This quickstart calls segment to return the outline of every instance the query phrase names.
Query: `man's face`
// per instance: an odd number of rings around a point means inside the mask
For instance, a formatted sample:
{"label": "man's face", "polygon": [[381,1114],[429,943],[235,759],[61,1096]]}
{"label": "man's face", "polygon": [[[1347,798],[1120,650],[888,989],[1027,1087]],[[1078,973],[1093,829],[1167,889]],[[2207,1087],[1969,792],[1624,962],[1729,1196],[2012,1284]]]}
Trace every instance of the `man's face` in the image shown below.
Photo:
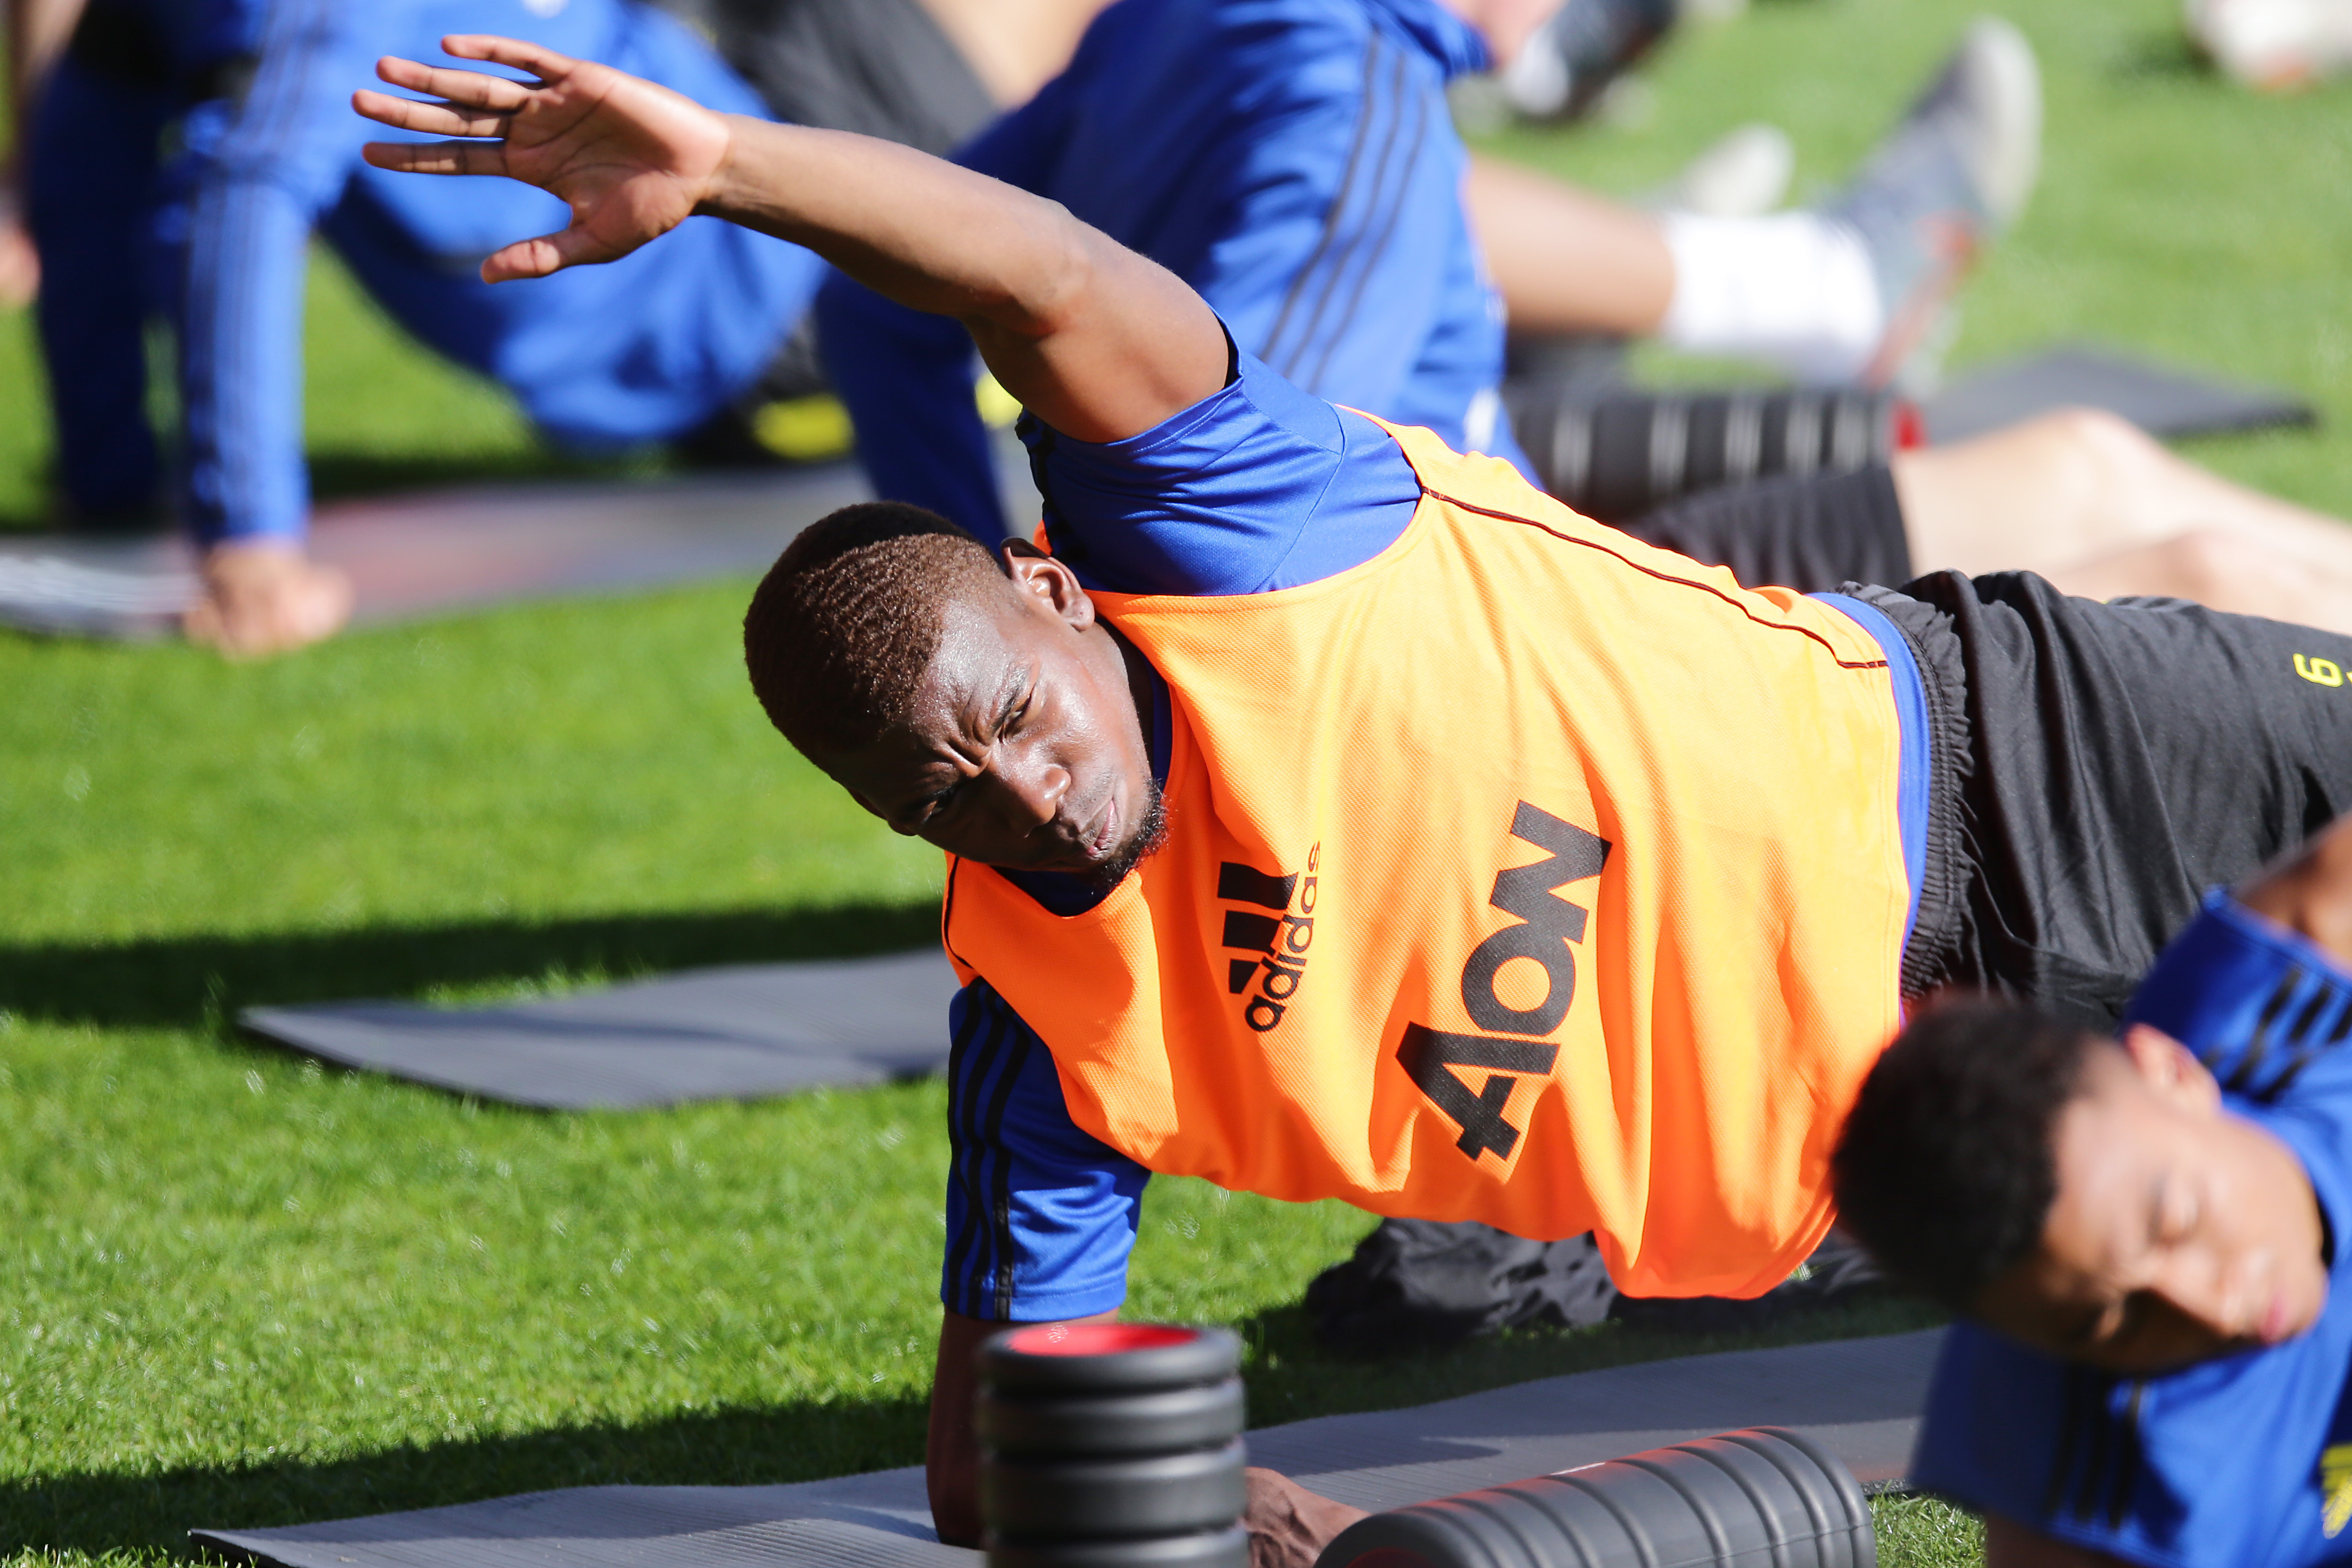
{"label": "man's face", "polygon": [[1139,714],[1140,673],[1066,567],[1015,546],[1007,560],[1013,574],[1002,587],[950,605],[940,645],[906,719],[868,748],[817,759],[864,806],[895,828],[971,859],[1015,869],[1090,873],[1113,880],[1153,845],[1160,816]]}
{"label": "man's face", "polygon": [[2223,1110],[2215,1080],[2182,1046],[2154,1030],[2139,1026],[2122,1042],[2093,1050],[2081,1090],[2061,1112],[2054,1133],[2057,1193],[2037,1250],[1995,1279],[1977,1303],[1976,1316],[2016,1339],[2067,1359],[2126,1373],[2152,1373],[2279,1342],[2312,1327],[2326,1299],[2322,1223],[2310,1181],[2291,1149],[2257,1125]]}

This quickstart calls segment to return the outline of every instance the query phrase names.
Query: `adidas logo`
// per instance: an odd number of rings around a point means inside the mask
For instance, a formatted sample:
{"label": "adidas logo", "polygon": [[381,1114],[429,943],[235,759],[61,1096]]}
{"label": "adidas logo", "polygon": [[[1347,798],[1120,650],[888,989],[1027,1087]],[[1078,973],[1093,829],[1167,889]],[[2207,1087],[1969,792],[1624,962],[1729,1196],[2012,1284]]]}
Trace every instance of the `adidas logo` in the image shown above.
{"label": "adidas logo", "polygon": [[1304,873],[1271,875],[1237,862],[1220,863],[1217,899],[1253,907],[1225,911],[1221,945],[1252,954],[1228,959],[1228,992],[1238,996],[1255,989],[1244,1007],[1244,1019],[1255,1032],[1268,1032],[1280,1024],[1305,975],[1313,938],[1320,843],[1310,849]]}

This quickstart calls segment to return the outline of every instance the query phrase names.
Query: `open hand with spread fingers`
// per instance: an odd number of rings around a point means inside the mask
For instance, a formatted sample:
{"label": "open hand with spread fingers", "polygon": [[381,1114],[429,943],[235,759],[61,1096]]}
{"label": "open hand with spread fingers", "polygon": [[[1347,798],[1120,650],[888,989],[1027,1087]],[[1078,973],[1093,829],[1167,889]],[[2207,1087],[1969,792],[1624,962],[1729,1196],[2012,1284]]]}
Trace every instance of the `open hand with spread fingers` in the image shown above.
{"label": "open hand with spread fingers", "polygon": [[377,168],[425,174],[504,175],[550,191],[571,207],[563,231],[507,245],[482,263],[485,281],[533,278],[625,256],[699,213],[808,247],[856,280],[900,304],[961,321],[999,382],[1037,416],[1073,439],[1108,442],[1140,433],[1223,386],[1228,358],[1224,331],[1204,302],[1172,274],[1078,222],[1057,204],[906,147],[856,134],[716,113],[672,91],[614,69],[503,37],[452,36],[442,41],[449,55],[530,72],[529,81],[386,57],[377,66],[382,80],[433,101],[362,89],[352,100],[358,113],[384,124],[451,141],[370,143],[364,155]]}
{"label": "open hand with spread fingers", "polygon": [[729,119],[652,82],[524,42],[496,37],[452,36],[442,42],[450,56],[516,68],[537,79],[529,82],[385,56],[376,68],[383,81],[439,100],[429,103],[366,89],[354,93],[353,108],[369,119],[401,129],[467,140],[369,143],[363,155],[378,168],[419,174],[504,175],[545,189],[568,203],[572,221],[563,231],[507,245],[482,262],[485,281],[542,277],[572,265],[614,260],[656,238],[698,211],[725,171],[734,139]]}

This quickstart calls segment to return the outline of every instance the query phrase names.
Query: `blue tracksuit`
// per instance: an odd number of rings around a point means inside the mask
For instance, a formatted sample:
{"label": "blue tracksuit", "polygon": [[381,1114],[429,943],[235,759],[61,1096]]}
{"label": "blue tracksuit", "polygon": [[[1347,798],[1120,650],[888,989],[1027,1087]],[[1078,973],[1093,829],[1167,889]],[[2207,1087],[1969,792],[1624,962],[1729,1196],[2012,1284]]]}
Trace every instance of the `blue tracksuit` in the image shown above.
{"label": "blue tracksuit", "polygon": [[[508,241],[562,227],[567,215],[556,198],[514,183],[388,174],[360,161],[362,143],[389,134],[349,108],[383,53],[438,59],[437,39],[451,31],[511,34],[644,76],[725,111],[761,114],[759,100],[689,31],[630,0],[136,0],[163,36],[208,35],[201,50],[237,63],[226,72],[194,58],[174,59],[172,81],[148,96],[184,109],[179,154],[163,169],[152,201],[160,290],[180,330],[186,509],[201,539],[300,535],[308,502],[301,457],[299,335],[306,249],[314,229],[331,243],[387,313],[436,350],[507,386],[542,429],[565,443],[593,447],[667,437],[703,421],[761,374],[812,297],[822,264],[799,247],[701,217],[620,263],[491,288],[476,274],[481,257]],[[67,347],[72,332],[137,342],[136,316],[110,288],[77,287],[74,258],[119,247],[123,221],[93,235],[68,199],[36,206],[35,225],[58,296],[45,311],[70,496],[81,504],[136,477],[107,470],[141,413],[119,352],[93,387]],[[36,138],[36,190],[70,187],[83,149],[67,132],[79,102],[120,85],[69,62]]]}
{"label": "blue tracksuit", "polygon": [[2278,1345],[2137,1380],[2068,1364],[1966,1321],[1948,1331],[1910,1474],[1916,1483],[1977,1510],[1998,1513],[2068,1545],[2157,1568],[2292,1568],[2352,1560],[2352,973],[2332,955],[2214,892],[2197,919],[2166,949],[2134,998],[2126,1021],[2151,1023],[2194,1050],[2221,1082],[2225,1108],[2278,1137],[2301,1162],[2323,1216],[2329,1278],[2324,1311],[2309,1331]]}
{"label": "blue tracksuit", "polygon": [[[1486,63],[1481,38],[1436,0],[1120,0],[1094,22],[1066,72],[970,145],[958,162],[1065,204],[1076,216],[1179,274],[1217,310],[1243,348],[1310,392],[1525,464],[1497,416],[1503,319],[1459,201],[1466,155],[1448,118],[1444,83]],[[881,494],[930,506],[989,538],[1003,531],[987,441],[972,406],[971,346],[954,321],[905,310],[837,279],[819,304],[829,373],[856,419],[860,453]]]}

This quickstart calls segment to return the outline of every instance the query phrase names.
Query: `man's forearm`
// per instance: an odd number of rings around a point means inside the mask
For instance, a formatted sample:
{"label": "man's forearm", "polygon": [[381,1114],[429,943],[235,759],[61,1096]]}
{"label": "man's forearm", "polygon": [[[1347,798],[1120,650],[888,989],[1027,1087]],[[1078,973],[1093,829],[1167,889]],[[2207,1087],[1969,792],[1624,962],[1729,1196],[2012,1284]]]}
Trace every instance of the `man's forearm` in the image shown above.
{"label": "man's forearm", "polygon": [[[978,1385],[977,1354],[988,1337],[1014,1324],[974,1319],[950,1311],[943,1313],[929,1425],[926,1460],[927,1485],[937,1532],[943,1542],[958,1545],[979,1545],[982,1525],[978,1495],[979,1449],[974,1421]],[[1086,1322],[1108,1321],[1116,1317],[1115,1311],[1069,1321]]]}
{"label": "man's forearm", "polygon": [[1086,283],[1090,269],[1087,233],[1059,205],[925,155],[877,139],[729,116],[730,151],[698,210],[809,247],[867,286],[919,310],[991,321],[1008,331],[1039,336],[1051,330]]}
{"label": "man's forearm", "polygon": [[1139,433],[1214,390],[1223,381],[1224,344],[1212,311],[1178,278],[1075,219],[1059,205],[934,158],[869,138],[730,117],[730,152],[698,210],[807,246],[852,278],[900,304],[961,321],[1006,389],[1064,434],[1087,441],[1114,440]]}

